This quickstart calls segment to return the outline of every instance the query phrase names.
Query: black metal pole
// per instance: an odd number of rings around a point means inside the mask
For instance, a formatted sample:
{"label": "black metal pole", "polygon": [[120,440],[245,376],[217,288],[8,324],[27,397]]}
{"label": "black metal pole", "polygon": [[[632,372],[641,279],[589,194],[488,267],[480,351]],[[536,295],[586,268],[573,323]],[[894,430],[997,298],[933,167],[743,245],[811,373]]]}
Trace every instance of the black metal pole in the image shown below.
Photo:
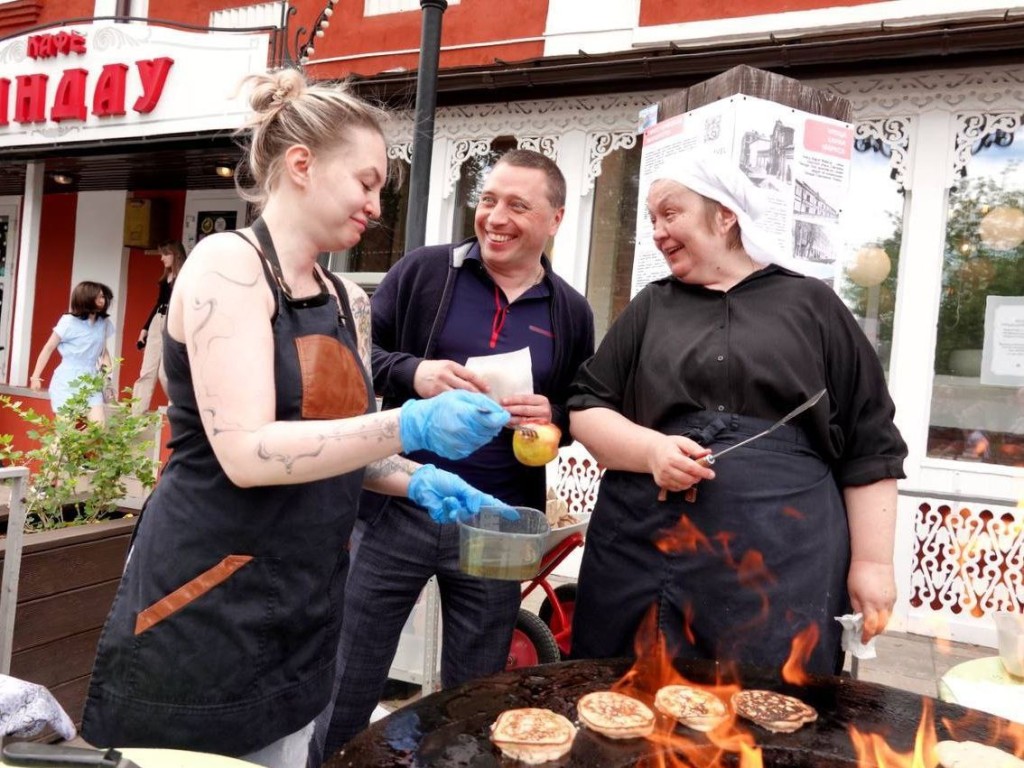
{"label": "black metal pole", "polygon": [[422,15],[421,48],[417,80],[414,135],[413,139],[409,199],[406,222],[405,243],[405,252],[424,246],[434,131],[434,124],[437,96],[437,82],[443,13],[447,7],[447,0],[420,0]]}

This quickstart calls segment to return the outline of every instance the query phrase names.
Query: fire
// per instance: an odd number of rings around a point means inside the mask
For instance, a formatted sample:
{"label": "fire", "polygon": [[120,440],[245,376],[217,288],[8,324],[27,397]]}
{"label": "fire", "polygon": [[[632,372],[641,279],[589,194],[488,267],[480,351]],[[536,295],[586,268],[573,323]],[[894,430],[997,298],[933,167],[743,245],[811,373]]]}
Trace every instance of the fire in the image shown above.
{"label": "fire", "polygon": [[665,554],[679,554],[685,552],[697,552],[700,548],[712,553],[713,548],[706,536],[693,523],[688,516],[682,515],[675,528],[664,531],[655,543],[658,549]]}
{"label": "fire", "polygon": [[[659,717],[657,728],[647,740],[660,747],[646,764],[654,768],[720,768],[737,765],[735,756],[739,756],[739,768],[763,768],[761,752],[752,733],[737,726],[736,716],[730,711],[729,716],[717,728],[706,734],[687,732],[668,717]],[[686,679],[674,667],[663,636],[657,631],[657,611],[652,606],[635,638],[636,661],[631,668],[611,689],[651,704],[658,689],[667,685],[686,685],[705,690],[727,703],[733,694],[741,689],[739,685],[718,679],[714,684],[703,684]]]}
{"label": "fire", "polygon": [[851,724],[848,729],[856,755],[858,768],[936,768],[939,764],[934,752],[937,740],[932,714],[932,705],[930,699],[923,699],[922,716],[916,733],[913,750],[906,753],[901,753],[892,748],[880,734],[862,732]]}
{"label": "fire", "polygon": [[782,677],[786,682],[798,685],[806,685],[810,680],[805,670],[806,664],[818,642],[820,635],[817,623],[811,623],[793,638],[790,654],[782,669]]}

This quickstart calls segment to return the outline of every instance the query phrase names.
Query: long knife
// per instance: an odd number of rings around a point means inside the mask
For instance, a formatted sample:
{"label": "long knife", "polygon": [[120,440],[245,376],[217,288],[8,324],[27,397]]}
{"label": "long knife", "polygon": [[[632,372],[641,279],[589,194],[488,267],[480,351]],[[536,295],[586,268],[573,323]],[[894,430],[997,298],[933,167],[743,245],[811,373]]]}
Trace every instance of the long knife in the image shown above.
{"label": "long knife", "polygon": [[767,429],[722,450],[698,459],[696,463],[706,466],[711,466],[724,455],[732,451],[767,435],[773,432],[790,421],[797,416],[814,406],[822,397],[826,393],[826,389],[822,389],[806,401],[773,424]]}
{"label": "long knife", "polygon": [[[822,397],[826,393],[826,389],[822,389],[806,401],[773,424],[769,428],[734,445],[717,452],[698,459],[697,463],[703,466],[710,466],[727,453],[750,443],[773,432],[797,416],[814,406]],[[686,501],[693,502],[696,498],[696,486],[692,486],[684,493]],[[668,492],[666,488],[661,488],[658,495],[658,501],[666,501]]]}
{"label": "long knife", "polygon": [[31,766],[37,768],[65,768],[69,766],[89,766],[93,768],[140,768],[135,762],[123,757],[121,753],[114,749],[95,749],[28,742],[14,742],[4,746],[2,752],[4,764],[12,766]]}

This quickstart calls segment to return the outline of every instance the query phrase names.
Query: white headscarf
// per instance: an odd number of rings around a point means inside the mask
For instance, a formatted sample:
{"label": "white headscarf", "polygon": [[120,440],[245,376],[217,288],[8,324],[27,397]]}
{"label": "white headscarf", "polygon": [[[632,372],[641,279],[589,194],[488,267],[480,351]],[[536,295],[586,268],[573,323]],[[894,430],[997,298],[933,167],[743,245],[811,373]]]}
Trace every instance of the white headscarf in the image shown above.
{"label": "white headscarf", "polygon": [[734,164],[727,161],[719,155],[698,151],[692,151],[670,159],[655,173],[652,181],[669,180],[678,183],[699,194],[718,202],[736,215],[744,249],[753,260],[763,265],[784,262],[772,237],[757,223],[767,211],[767,201],[763,192]]}

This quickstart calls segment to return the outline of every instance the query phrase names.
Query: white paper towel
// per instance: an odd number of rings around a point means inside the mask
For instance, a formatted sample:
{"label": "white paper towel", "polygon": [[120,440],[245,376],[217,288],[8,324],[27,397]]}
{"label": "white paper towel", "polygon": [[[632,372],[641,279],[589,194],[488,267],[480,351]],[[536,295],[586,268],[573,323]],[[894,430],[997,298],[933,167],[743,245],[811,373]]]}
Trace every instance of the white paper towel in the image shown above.
{"label": "white paper towel", "polygon": [[861,640],[863,629],[863,614],[857,613],[834,617],[843,627],[843,633],[841,639],[842,650],[859,659],[872,659],[877,657],[877,653],[875,641],[877,636],[865,643]]}

